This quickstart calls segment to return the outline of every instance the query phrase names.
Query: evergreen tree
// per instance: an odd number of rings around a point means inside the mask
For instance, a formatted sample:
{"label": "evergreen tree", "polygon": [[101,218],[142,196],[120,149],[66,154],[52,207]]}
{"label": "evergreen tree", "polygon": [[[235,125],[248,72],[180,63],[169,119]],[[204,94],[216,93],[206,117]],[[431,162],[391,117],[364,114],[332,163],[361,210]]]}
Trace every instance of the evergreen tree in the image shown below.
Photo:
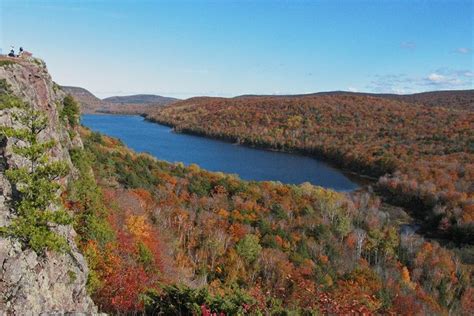
{"label": "evergreen tree", "polygon": [[47,118],[42,112],[34,109],[15,97],[3,98],[1,108],[11,108],[13,121],[22,128],[0,127],[0,137],[17,138],[20,142],[12,147],[14,153],[26,159],[28,163],[22,166],[8,169],[5,174],[13,186],[14,199],[12,205],[16,216],[7,227],[2,227],[0,233],[16,238],[26,247],[30,247],[39,254],[47,250],[64,251],[68,249],[68,244],[64,237],[53,231],[53,227],[60,225],[66,225],[71,223],[72,219],[62,208],[57,209],[58,201],[58,191],[60,187],[56,180],[66,175],[69,167],[62,161],[51,162],[48,154],[49,150],[55,145],[54,141],[39,141],[38,136],[47,126]]}

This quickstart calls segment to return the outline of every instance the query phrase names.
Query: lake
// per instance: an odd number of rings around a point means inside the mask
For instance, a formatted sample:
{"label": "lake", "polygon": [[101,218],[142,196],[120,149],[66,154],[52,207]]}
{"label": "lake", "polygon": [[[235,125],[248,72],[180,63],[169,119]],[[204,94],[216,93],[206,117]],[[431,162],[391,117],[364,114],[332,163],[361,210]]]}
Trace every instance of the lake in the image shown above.
{"label": "lake", "polygon": [[198,136],[176,133],[170,127],[146,121],[143,117],[130,115],[85,114],[81,120],[83,125],[95,131],[120,139],[129,147],[138,152],[146,152],[161,160],[165,160],[169,162],[182,162],[186,165],[194,163],[207,170],[236,174],[242,179],[259,181],[266,180],[292,184],[299,184],[305,182],[309,182],[316,185],[341,191],[350,191],[358,188],[357,179],[320,160],[301,155],[277,152],[247,147]]}

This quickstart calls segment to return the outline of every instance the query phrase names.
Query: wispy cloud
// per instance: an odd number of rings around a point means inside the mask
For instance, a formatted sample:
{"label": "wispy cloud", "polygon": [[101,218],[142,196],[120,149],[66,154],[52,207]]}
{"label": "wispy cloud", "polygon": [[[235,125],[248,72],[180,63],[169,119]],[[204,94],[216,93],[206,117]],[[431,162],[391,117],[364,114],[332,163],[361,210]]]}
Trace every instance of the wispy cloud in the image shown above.
{"label": "wispy cloud", "polygon": [[431,73],[427,78],[428,81],[432,83],[437,84],[441,83],[446,82],[446,77],[440,74],[435,73]]}
{"label": "wispy cloud", "polygon": [[398,74],[376,75],[374,78],[366,88],[372,91],[382,93],[391,93],[404,94],[413,93],[430,90],[459,89],[468,89],[473,88],[473,72],[469,70],[455,70],[447,68],[440,68],[423,76],[410,76],[406,74]]}
{"label": "wispy cloud", "polygon": [[400,46],[402,49],[413,50],[416,48],[416,43],[412,41],[404,41],[400,43]]}
{"label": "wispy cloud", "polygon": [[398,74],[375,75],[374,78],[366,88],[373,92],[384,93],[392,93],[401,94],[419,92],[416,87],[415,82],[419,78],[412,78],[405,74],[401,73]]}
{"label": "wispy cloud", "polygon": [[457,48],[455,51],[456,53],[463,54],[467,54],[471,53],[472,50],[470,48],[464,47],[459,47],[461,48]]}
{"label": "wispy cloud", "polygon": [[425,78],[426,85],[447,87],[452,88],[453,88],[464,85],[465,83],[462,79],[457,76],[450,76],[444,75],[434,72]]}
{"label": "wispy cloud", "polygon": [[441,68],[433,72],[428,75],[425,79],[425,84],[429,86],[434,86],[438,87],[451,89],[452,88],[457,88],[472,87],[473,83],[472,76],[472,72],[469,70],[453,70],[449,68]]}

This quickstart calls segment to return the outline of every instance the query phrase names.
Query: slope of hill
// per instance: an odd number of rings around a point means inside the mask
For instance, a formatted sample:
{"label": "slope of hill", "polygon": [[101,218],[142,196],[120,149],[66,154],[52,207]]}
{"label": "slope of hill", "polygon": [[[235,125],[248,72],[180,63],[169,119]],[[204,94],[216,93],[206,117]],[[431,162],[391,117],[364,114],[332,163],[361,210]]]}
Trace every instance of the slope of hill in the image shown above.
{"label": "slope of hill", "polygon": [[107,104],[93,94],[89,91],[85,89],[80,87],[66,86],[61,86],[62,89],[67,93],[72,95],[81,105],[81,109],[82,113],[92,113],[99,112],[103,109],[107,107]]}
{"label": "slope of hill", "polygon": [[[452,252],[413,234],[399,235],[397,223],[392,223],[375,196],[365,193],[347,195],[306,184],[297,186],[268,182],[246,182],[233,176],[205,171],[194,165],[189,167],[158,161],[145,154],[135,154],[116,140],[82,129],[85,151],[74,160],[93,168],[102,196],[104,225],[114,231],[118,238],[114,245],[102,246],[102,234],[86,206],[77,197],[67,198],[73,212],[89,214],[89,219],[80,226],[84,237],[85,253],[90,255],[94,274],[99,278],[93,297],[105,311],[133,312],[144,308],[151,315],[208,315],[212,313],[230,315],[311,315],[315,313],[336,315],[347,314],[392,314],[405,315],[446,313],[448,308],[454,313],[467,314],[472,305],[471,269],[462,265]],[[145,306],[139,299],[145,298]]]}
{"label": "slope of hill", "polygon": [[407,95],[387,94],[381,94],[378,96],[392,99],[429,106],[438,106],[452,108],[463,109],[467,110],[474,111],[474,90],[450,90],[448,91],[435,91],[412,94]]}
{"label": "slope of hill", "polygon": [[474,243],[474,186],[474,157],[472,141],[474,137],[474,112],[440,107],[417,106],[389,99],[357,95],[318,95],[299,97],[244,97],[228,99],[222,98],[193,98],[150,112],[148,119],[173,126],[179,131],[195,133],[229,140],[254,146],[265,147],[286,151],[297,151],[326,158],[350,170],[382,177],[379,182],[379,189],[394,202],[413,208],[416,214],[438,233],[469,243]]}
{"label": "slope of hill", "polygon": [[264,97],[281,98],[279,97],[295,98],[330,95],[328,96],[369,96],[401,101],[429,106],[437,106],[469,110],[474,111],[474,90],[449,90],[445,91],[434,91],[411,94],[384,94],[342,91],[331,91],[300,95],[289,95],[281,96],[275,95],[273,96],[243,95],[236,98],[255,97]]}
{"label": "slope of hill", "polygon": [[159,96],[160,95],[140,94],[136,95],[122,96],[116,96],[105,98],[104,97],[103,101],[111,103],[122,104],[154,104],[165,105],[176,101],[179,99],[174,98]]}
{"label": "slope of hill", "polygon": [[143,114],[153,108],[169,104],[177,100],[177,99],[153,95],[139,95],[110,97],[101,100],[84,88],[67,86],[60,87],[67,93],[70,94],[77,99],[81,106],[81,113],[99,113],[122,114]]}

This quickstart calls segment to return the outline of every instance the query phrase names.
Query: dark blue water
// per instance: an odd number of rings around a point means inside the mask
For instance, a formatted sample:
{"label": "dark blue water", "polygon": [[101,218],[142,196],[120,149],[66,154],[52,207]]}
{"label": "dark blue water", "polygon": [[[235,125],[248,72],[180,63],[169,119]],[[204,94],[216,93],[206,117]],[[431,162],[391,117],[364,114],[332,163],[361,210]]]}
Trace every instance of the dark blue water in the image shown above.
{"label": "dark blue water", "polygon": [[261,150],[197,136],[175,133],[169,127],[146,121],[141,116],[117,115],[93,115],[87,114],[82,116],[82,124],[95,131],[120,139],[129,147],[139,152],[147,152],[161,160],[172,162],[182,162],[187,165],[194,163],[207,170],[236,174],[241,178],[247,180],[265,180],[280,181],[284,183],[299,184],[305,182],[309,182],[316,185],[342,191],[353,190],[360,187],[340,170],[332,167],[326,163],[306,156]]}

